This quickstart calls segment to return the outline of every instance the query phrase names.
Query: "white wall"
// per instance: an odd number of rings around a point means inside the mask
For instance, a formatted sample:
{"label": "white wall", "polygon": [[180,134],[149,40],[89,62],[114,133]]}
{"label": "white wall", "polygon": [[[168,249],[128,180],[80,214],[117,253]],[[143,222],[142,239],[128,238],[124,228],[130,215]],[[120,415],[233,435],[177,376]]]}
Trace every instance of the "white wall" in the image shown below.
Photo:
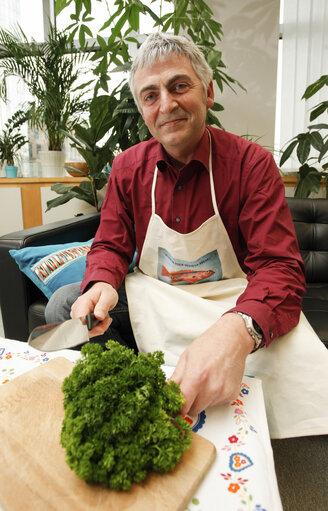
{"label": "white wall", "polygon": [[23,229],[23,220],[21,198],[21,191],[20,187],[0,187],[0,215],[1,219],[0,224],[0,236],[5,234]]}
{"label": "white wall", "polygon": [[222,58],[227,67],[227,73],[231,76],[240,81],[247,90],[247,93],[236,87],[237,95],[225,87],[222,94],[216,89],[216,99],[223,104],[225,109],[220,117],[225,129],[239,135],[254,135],[260,138],[259,143],[272,148],[274,144],[277,65],[279,30],[279,16],[280,0],[209,0],[209,4],[214,14],[214,18],[222,24],[224,35],[219,48],[223,53]]}

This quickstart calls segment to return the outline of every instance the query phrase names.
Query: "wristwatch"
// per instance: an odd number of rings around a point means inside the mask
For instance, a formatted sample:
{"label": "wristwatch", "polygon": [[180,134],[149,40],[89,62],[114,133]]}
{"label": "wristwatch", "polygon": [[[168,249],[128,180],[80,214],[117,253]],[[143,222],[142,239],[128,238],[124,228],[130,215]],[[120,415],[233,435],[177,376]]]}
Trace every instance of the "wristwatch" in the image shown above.
{"label": "wristwatch", "polygon": [[242,317],[245,322],[246,327],[249,333],[253,339],[254,341],[254,347],[253,351],[257,349],[261,344],[263,339],[263,335],[262,331],[258,325],[253,319],[252,317],[244,313],[239,311],[235,311],[236,313]]}

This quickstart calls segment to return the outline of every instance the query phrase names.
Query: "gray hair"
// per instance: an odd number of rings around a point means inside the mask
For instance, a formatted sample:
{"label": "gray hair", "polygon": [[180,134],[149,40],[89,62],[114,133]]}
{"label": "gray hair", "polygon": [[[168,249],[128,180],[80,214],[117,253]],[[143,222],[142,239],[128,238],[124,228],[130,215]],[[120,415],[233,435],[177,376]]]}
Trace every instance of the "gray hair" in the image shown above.
{"label": "gray hair", "polygon": [[200,49],[191,41],[185,37],[173,35],[161,32],[150,34],[140,47],[134,60],[130,72],[129,81],[129,85],[136,104],[139,109],[139,106],[135,91],[134,77],[137,70],[144,67],[153,65],[156,60],[162,57],[168,56],[172,53],[186,57],[190,62],[195,72],[202,82],[205,94],[207,93],[207,88],[213,77],[213,71],[206,61],[204,56]]}

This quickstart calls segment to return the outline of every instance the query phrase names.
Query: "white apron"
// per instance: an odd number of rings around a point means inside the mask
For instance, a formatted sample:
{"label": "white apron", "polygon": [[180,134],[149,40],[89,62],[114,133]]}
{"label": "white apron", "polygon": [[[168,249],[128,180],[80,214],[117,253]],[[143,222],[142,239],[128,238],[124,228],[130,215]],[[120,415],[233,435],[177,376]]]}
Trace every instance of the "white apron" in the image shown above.
{"label": "white apron", "polygon": [[[151,195],[152,201],[152,212],[139,262],[139,268],[126,277],[126,290],[132,327],[139,350],[143,352],[163,350],[166,365],[176,365],[180,356],[187,346],[215,322],[224,313],[235,305],[237,299],[247,286],[247,281],[238,261],[217,208],[212,171],[212,153],[210,140],[209,174],[213,207],[215,214],[194,231],[187,234],[181,234],[168,227],[155,212],[155,191],[157,176],[157,167],[155,171]],[[302,313],[299,324],[292,331],[276,340],[267,348],[263,348],[247,357],[245,374],[259,377],[262,381],[271,438],[278,438],[324,434],[328,434],[328,352]]]}

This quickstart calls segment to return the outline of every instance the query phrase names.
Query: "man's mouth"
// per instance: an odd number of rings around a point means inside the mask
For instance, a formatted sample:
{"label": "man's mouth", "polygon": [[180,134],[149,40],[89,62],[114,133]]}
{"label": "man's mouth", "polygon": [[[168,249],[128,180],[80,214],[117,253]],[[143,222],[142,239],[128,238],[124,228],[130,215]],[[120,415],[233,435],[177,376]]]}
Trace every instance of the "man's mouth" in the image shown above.
{"label": "man's mouth", "polygon": [[186,120],[186,117],[182,117],[180,118],[175,118],[166,120],[159,123],[160,127],[173,127],[181,122]]}

